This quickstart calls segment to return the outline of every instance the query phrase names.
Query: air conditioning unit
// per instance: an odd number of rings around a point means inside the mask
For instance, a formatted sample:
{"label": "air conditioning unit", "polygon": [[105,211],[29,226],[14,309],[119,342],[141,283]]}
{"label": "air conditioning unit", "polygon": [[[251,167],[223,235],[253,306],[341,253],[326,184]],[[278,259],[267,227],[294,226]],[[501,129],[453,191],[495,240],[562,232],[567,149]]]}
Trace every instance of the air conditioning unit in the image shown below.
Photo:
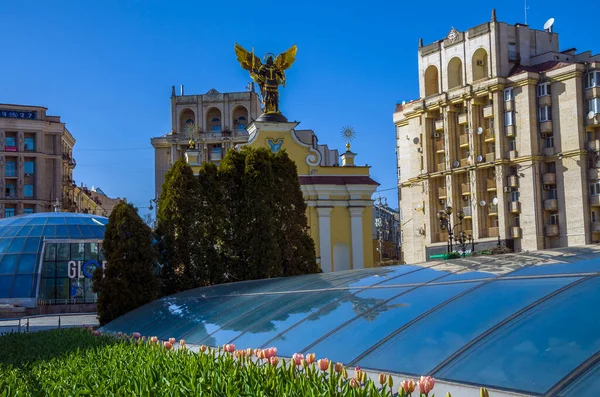
{"label": "air conditioning unit", "polygon": [[512,188],[510,187],[504,187],[504,192],[508,193],[512,192]]}
{"label": "air conditioning unit", "polygon": [[477,66],[484,66],[484,61],[482,60],[477,60],[476,62]]}
{"label": "air conditioning unit", "polygon": [[543,187],[544,190],[550,190],[552,189],[552,185],[548,184],[544,184]]}
{"label": "air conditioning unit", "polygon": [[435,138],[439,138],[440,137],[440,133],[436,132],[433,134],[434,139]]}
{"label": "air conditioning unit", "polygon": [[31,174],[27,173],[25,173],[24,176],[31,176]]}

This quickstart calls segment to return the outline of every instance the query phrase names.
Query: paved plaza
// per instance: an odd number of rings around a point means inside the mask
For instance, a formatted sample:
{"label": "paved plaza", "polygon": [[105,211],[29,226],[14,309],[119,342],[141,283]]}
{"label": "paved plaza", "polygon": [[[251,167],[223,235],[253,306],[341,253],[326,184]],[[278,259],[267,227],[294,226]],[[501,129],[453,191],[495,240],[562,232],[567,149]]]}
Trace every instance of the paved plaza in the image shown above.
{"label": "paved plaza", "polygon": [[56,315],[38,316],[19,319],[0,319],[0,335],[5,333],[16,332],[35,332],[60,328],[80,327],[85,325],[98,326],[97,314],[66,314]]}

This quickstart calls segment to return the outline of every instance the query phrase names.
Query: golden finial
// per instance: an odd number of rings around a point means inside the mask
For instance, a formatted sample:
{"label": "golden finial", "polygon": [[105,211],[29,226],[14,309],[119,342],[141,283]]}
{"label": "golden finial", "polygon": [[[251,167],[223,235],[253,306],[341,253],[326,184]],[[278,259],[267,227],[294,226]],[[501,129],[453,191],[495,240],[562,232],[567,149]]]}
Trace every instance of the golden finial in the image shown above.
{"label": "golden finial", "polygon": [[350,143],[346,143],[346,151],[349,152],[350,150],[350,145],[351,147]]}
{"label": "golden finial", "polygon": [[190,149],[194,149],[195,147],[195,141],[192,139],[190,139],[189,142],[189,147]]}
{"label": "golden finial", "polygon": [[356,133],[353,127],[349,126],[343,126],[342,129],[341,134],[343,139],[347,142],[346,145],[346,149],[349,153],[350,149],[350,143],[355,137]]}

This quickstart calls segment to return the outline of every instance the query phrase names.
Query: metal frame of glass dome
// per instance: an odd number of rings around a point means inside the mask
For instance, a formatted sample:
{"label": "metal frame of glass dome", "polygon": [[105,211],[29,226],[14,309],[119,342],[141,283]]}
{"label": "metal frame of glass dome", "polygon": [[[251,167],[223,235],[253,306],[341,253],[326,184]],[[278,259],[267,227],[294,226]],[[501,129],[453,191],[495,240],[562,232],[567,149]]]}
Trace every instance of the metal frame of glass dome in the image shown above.
{"label": "metal frame of glass dome", "polygon": [[600,258],[572,263],[537,266],[525,265],[510,269],[488,268],[483,264],[460,266],[447,263],[422,267],[405,265],[391,268],[381,268],[228,284],[190,290],[158,300],[135,310],[104,327],[106,331],[138,332],[163,339],[173,337],[186,339],[187,343],[217,346],[230,342],[241,348],[276,346],[282,356],[308,352],[353,366],[395,374],[412,375],[430,374],[448,382],[477,385],[530,395],[567,397],[586,388],[600,371],[600,316],[590,316],[584,304],[594,307],[600,304]]}
{"label": "metal frame of glass dome", "polygon": [[[73,300],[68,296],[64,299],[40,299],[47,269],[45,265],[46,254],[51,244],[55,245],[59,244],[68,245],[69,249],[69,256],[53,262],[61,269],[55,269],[55,279],[60,278],[57,272],[63,272],[71,260],[84,260],[86,251],[90,246],[95,244],[97,251],[104,236],[104,230],[109,218],[88,214],[55,212],[29,214],[0,220],[0,303],[5,303],[31,308],[35,307],[39,304],[70,303],[84,303],[87,299]],[[70,249],[72,245],[78,245],[83,251],[84,257],[73,256]],[[69,280],[68,293],[73,290]],[[96,262],[101,259],[97,256]]]}

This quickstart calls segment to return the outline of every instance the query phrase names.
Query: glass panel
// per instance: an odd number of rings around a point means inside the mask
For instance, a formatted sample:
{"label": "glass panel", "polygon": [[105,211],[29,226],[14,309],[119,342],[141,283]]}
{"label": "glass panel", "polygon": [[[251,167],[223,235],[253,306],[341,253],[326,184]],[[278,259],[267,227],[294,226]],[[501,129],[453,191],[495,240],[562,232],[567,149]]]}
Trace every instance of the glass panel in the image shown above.
{"label": "glass panel", "polygon": [[40,293],[40,298],[45,299],[54,299],[56,298],[55,287],[56,283],[56,279],[55,278],[51,278],[47,279],[42,278],[41,282]]}
{"label": "glass panel", "polygon": [[49,216],[46,224],[49,225],[65,225],[66,223],[66,218],[63,216]]}
{"label": "glass panel", "polygon": [[337,301],[330,305],[309,316],[303,321],[292,327],[276,338],[268,342],[268,344],[277,347],[280,355],[289,357],[294,353],[298,352],[345,322],[369,309],[382,304],[389,299],[408,290],[408,287],[370,289]]}
{"label": "glass panel", "polygon": [[15,237],[22,227],[20,226],[11,226],[13,227],[8,227],[6,232],[3,237]]}
{"label": "glass panel", "polygon": [[37,236],[42,236],[43,230],[43,226],[33,226],[29,235],[30,237]]}
{"label": "glass panel", "polygon": [[85,290],[84,279],[71,279],[70,292],[70,298],[75,299],[83,299],[84,297]]}
{"label": "glass panel", "polygon": [[561,397],[597,397],[600,389],[600,363],[589,370],[575,381],[563,391],[557,394]]}
{"label": "glass panel", "polygon": [[[328,357],[344,363],[350,363],[380,340],[429,310],[455,296],[477,285],[477,283],[458,283],[445,285],[431,286],[418,288],[400,296],[362,315],[341,329],[337,331],[311,348],[310,352],[314,352],[321,357]],[[344,341],[344,348],[340,349],[337,341]]]}
{"label": "glass panel", "polygon": [[15,272],[16,266],[19,256],[18,254],[12,254],[8,255],[4,255],[1,262],[0,263],[0,274],[12,274]]}
{"label": "glass panel", "polygon": [[46,222],[47,218],[45,217],[35,217],[33,218],[29,218],[29,225],[44,225]]}
{"label": "glass panel", "polygon": [[71,238],[82,238],[83,235],[82,234],[77,225],[68,225],[69,235],[70,233]]}
{"label": "glass panel", "polygon": [[55,243],[45,243],[44,250],[44,260],[52,260],[52,261],[56,260],[57,247]]}
{"label": "glass panel", "polygon": [[84,290],[85,296],[84,294],[85,299],[89,300],[92,299],[96,299],[96,295],[93,291],[92,289],[93,285],[93,281],[91,279],[87,279],[86,277],[85,282],[85,292]]}
{"label": "glass panel", "polygon": [[20,274],[34,273],[36,259],[36,255],[34,254],[24,254],[22,255],[21,255],[18,267],[17,273]]}
{"label": "glass panel", "polygon": [[55,277],[56,267],[56,263],[54,262],[44,262],[42,266],[43,268],[42,273],[43,277]]}
{"label": "glass panel", "polygon": [[7,276],[0,276],[0,298],[8,298],[9,296],[10,288],[12,283],[13,277],[12,273],[11,275]]}
{"label": "glass panel", "polygon": [[0,241],[0,253],[4,253],[10,244],[12,240],[11,238],[1,238]]}
{"label": "glass panel", "polygon": [[79,228],[84,238],[92,238],[94,237],[94,233],[90,230],[89,226],[81,225],[80,224]]}
{"label": "glass panel", "polygon": [[[555,278],[551,279],[536,279],[495,281],[481,287],[449,303],[389,340],[358,362],[359,366],[403,373],[427,374],[455,352],[478,336],[511,315],[544,296],[578,279],[576,278]],[[398,360],[398,350],[402,351],[403,360]]]}
{"label": "glass panel", "polygon": [[26,239],[21,237],[17,238],[14,238],[6,253],[21,253]]}
{"label": "glass panel", "polygon": [[535,275],[558,274],[566,273],[567,274],[587,272],[600,272],[600,258],[596,259],[587,260],[571,263],[547,264],[548,265],[531,266],[518,270],[509,276],[528,276]]}
{"label": "glass panel", "polygon": [[69,214],[69,217],[68,224],[73,225],[83,225],[83,217],[78,216],[74,216],[74,214]]}
{"label": "glass panel", "polygon": [[98,260],[98,244],[96,243],[86,243],[85,246],[85,260]]}
{"label": "glass panel", "polygon": [[56,262],[56,277],[68,277],[68,261],[58,261],[60,262]]}
{"label": "glass panel", "polygon": [[54,226],[44,226],[43,233],[42,231],[42,236],[49,238],[54,238],[55,234],[55,231],[56,227]]}
{"label": "glass panel", "polygon": [[34,226],[23,226],[19,231],[17,234],[17,236],[23,237],[27,237],[31,231],[33,227]]}
{"label": "glass panel", "polygon": [[56,238],[64,239],[65,238],[69,238],[69,234],[68,231],[67,226],[63,225],[57,225],[56,228],[55,234]]}
{"label": "glass panel", "polygon": [[56,259],[57,261],[64,260],[69,260],[70,258],[70,247],[69,243],[58,243],[57,246],[57,255]]}
{"label": "glass panel", "polygon": [[22,252],[31,253],[37,253],[39,252],[41,239],[38,237],[28,237],[22,251]]}
{"label": "glass panel", "polygon": [[32,297],[32,287],[33,275],[16,275],[14,278],[12,290],[10,294],[12,298],[25,297]]}
{"label": "glass panel", "polygon": [[104,238],[104,233],[105,229],[103,227],[95,226],[97,227],[90,226],[90,228],[96,237],[102,239]]}
{"label": "glass panel", "polygon": [[84,260],[84,243],[71,243],[71,260]]}
{"label": "glass panel", "polygon": [[56,299],[68,299],[70,294],[70,279],[68,278],[57,278],[56,281]]}
{"label": "glass panel", "polygon": [[590,315],[590,308],[600,307],[600,277],[596,277],[568,290],[545,302],[499,329],[435,374],[439,378],[508,388],[542,394],[594,353],[600,350],[600,323],[596,315]]}

